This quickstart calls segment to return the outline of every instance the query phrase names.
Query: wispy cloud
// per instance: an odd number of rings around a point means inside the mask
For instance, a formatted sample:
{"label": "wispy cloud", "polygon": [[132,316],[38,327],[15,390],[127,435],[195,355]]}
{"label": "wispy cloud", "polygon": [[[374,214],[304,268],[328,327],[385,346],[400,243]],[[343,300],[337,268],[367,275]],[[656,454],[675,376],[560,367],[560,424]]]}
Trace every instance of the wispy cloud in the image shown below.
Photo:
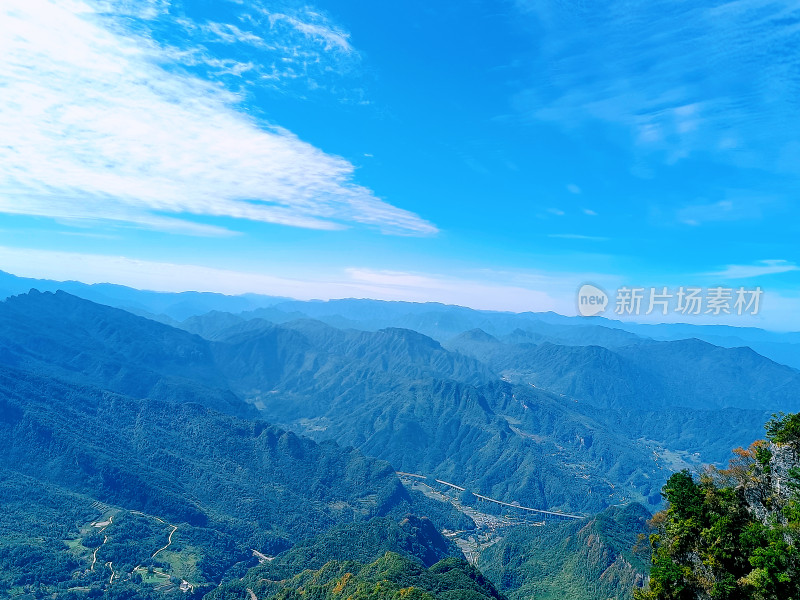
{"label": "wispy cloud", "polygon": [[178,70],[171,52],[141,35],[107,26],[96,7],[78,0],[66,4],[42,0],[10,0],[3,5],[0,21],[0,140],[0,212],[37,215],[76,220],[101,219],[189,233],[212,235],[226,233],[221,227],[193,222],[190,216],[225,217],[320,229],[336,229],[355,224],[369,225],[389,233],[420,235],[436,233],[436,227],[414,214],[391,205],[353,181],[354,166],[340,157],[329,155],[276,125],[256,121],[242,109],[238,96],[209,81]]}
{"label": "wispy cloud", "polygon": [[570,309],[569,303],[544,290],[507,283],[430,273],[417,273],[377,270],[365,268],[348,268],[346,272],[353,284],[359,286],[361,293],[373,298],[422,302],[430,301],[461,305],[479,309],[521,311],[541,311]]}
{"label": "wispy cloud", "polygon": [[732,194],[728,199],[712,202],[703,202],[687,205],[677,210],[677,220],[684,224],[694,226],[712,222],[723,222],[761,219],[763,212],[763,207],[770,204],[775,204],[774,198],[756,194]]}
{"label": "wispy cloud", "polygon": [[[349,41],[349,34],[324,22],[314,22],[303,20],[297,17],[279,13],[270,13],[267,11],[263,11],[268,17],[270,21],[273,25],[279,21],[285,21],[296,30],[312,40],[318,40],[323,42],[327,50],[337,50],[349,54],[353,54],[354,50]],[[319,20],[320,14],[307,11],[306,16]]]}
{"label": "wispy cloud", "polygon": [[[533,119],[555,122],[568,130],[598,122],[623,129],[641,151],[659,152],[668,163],[699,153],[726,161],[773,169],[792,148],[800,132],[800,124],[795,117],[800,104],[795,86],[800,57],[796,51],[800,38],[800,5],[782,0],[723,0],[719,2],[623,1],[569,3],[558,0],[517,0],[518,7],[535,19],[539,57],[531,67],[537,81],[514,99],[518,109]],[[790,167],[798,174],[800,164]]]}
{"label": "wispy cloud", "polygon": [[796,271],[800,271],[800,266],[792,262],[780,259],[776,260],[763,260],[751,265],[729,265],[724,269],[720,271],[706,274],[710,276],[718,277],[724,280],[734,280],[754,278],[766,275],[770,275]]}
{"label": "wispy cloud", "polygon": [[577,234],[564,233],[562,234],[548,234],[548,237],[552,238],[563,239],[579,240],[594,241],[606,241],[609,239],[606,237]]}
{"label": "wispy cloud", "polygon": [[218,79],[230,87],[251,88],[274,88],[286,93],[302,96],[312,91],[342,89],[336,83],[336,76],[356,75],[362,56],[350,43],[349,34],[330,20],[325,14],[301,3],[292,10],[287,4],[279,13],[257,1],[245,3],[218,3],[220,16],[228,16],[228,21],[190,19],[185,17],[175,18],[159,14],[158,19],[142,18],[137,21],[137,28],[163,45],[182,63],[205,76]]}
{"label": "wispy cloud", "polygon": [[573,183],[571,183],[566,186],[568,191],[573,194],[581,194],[582,191],[580,187]]}

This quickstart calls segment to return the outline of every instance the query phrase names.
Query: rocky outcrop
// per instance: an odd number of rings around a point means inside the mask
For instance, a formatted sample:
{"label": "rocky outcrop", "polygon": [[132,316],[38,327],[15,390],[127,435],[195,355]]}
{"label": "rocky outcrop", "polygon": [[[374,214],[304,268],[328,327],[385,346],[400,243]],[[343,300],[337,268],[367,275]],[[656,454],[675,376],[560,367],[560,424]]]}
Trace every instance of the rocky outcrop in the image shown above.
{"label": "rocky outcrop", "polygon": [[771,443],[763,447],[769,457],[768,461],[753,465],[751,477],[744,482],[740,483],[739,488],[744,495],[748,508],[755,518],[765,525],[772,523],[786,525],[786,518],[782,511],[796,490],[797,484],[792,472],[800,466],[800,450],[793,444],[777,444]]}

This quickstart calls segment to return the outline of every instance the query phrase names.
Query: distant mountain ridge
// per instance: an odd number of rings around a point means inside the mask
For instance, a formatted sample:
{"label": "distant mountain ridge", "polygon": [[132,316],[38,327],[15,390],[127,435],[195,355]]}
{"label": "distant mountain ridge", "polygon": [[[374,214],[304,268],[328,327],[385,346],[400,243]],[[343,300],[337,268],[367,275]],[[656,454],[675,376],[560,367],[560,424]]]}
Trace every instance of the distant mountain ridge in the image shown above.
{"label": "distant mountain ridge", "polygon": [[48,375],[73,383],[93,385],[129,396],[177,401],[189,401],[200,397],[205,405],[230,414],[255,416],[254,411],[228,390],[223,378],[218,374],[208,342],[202,338],[121,310],[83,300],[62,291],[54,293],[33,291],[28,294],[12,297],[0,304],[0,365]]}
{"label": "distant mountain ridge", "polygon": [[703,409],[734,408],[768,410],[800,410],[800,371],[774,362],[749,348],[722,348],[697,339],[670,341],[647,341],[611,348],[593,345],[572,346],[555,344],[548,341],[537,343],[505,343],[481,330],[471,330],[444,343],[446,347],[482,361],[509,380],[525,383],[604,408],[649,410],[679,406]]}
{"label": "distant mountain ridge", "polygon": [[359,299],[320,301],[300,301],[279,297],[251,294],[235,296],[206,292],[165,293],[140,290],[115,284],[92,284],[23,278],[0,271],[0,298],[27,292],[33,288],[43,291],[63,290],[85,299],[161,319],[173,325],[192,317],[215,311],[244,314],[244,318],[261,318],[277,323],[306,318],[321,320],[335,327],[371,330],[398,327],[415,330],[442,342],[470,329],[480,328],[495,336],[508,336],[516,330],[532,333],[543,341],[566,345],[598,345],[609,347],[631,344],[638,339],[652,339],[665,341],[696,338],[724,347],[748,346],[777,362],[800,369],[800,332],[780,333],[749,327],[682,324],[637,324],[600,317],[567,317],[551,312],[514,313],[476,310],[452,305]]}

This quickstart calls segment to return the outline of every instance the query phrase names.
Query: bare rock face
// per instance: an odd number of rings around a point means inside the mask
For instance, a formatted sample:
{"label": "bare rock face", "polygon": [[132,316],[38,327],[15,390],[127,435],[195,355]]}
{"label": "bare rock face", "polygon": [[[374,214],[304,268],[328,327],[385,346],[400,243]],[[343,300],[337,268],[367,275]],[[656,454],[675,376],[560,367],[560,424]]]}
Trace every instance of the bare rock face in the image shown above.
{"label": "bare rock face", "polygon": [[800,449],[793,444],[779,444],[769,443],[768,449],[771,455],[768,463],[764,465],[757,465],[751,480],[739,487],[752,514],[765,525],[776,522],[780,524],[786,524],[786,519],[782,512],[795,490],[793,482],[792,471],[800,466]]}
{"label": "bare rock face", "polygon": [[772,457],[770,461],[770,474],[772,487],[776,496],[783,499],[784,501],[788,500],[794,489],[789,483],[793,480],[790,471],[800,466],[800,453],[795,445],[791,444],[786,444],[782,445],[770,444],[770,450],[772,453]]}

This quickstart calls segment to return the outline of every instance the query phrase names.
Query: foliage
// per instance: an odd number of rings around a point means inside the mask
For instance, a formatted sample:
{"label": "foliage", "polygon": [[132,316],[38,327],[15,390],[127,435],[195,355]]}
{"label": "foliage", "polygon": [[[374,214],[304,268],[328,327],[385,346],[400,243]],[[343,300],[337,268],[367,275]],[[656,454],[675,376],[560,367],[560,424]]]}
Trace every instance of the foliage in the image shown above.
{"label": "foliage", "polygon": [[[214,583],[257,563],[251,549],[273,556],[296,542],[337,526],[385,515],[397,521],[418,507],[423,515],[429,507],[434,518],[456,525],[461,521],[442,505],[407,493],[389,465],[329,442],[318,444],[262,422],[245,421],[190,404],[176,406],[154,400],[144,401],[8,369],[0,369],[0,440],[5,450],[0,457],[0,590],[29,585],[44,586],[48,594],[63,584],[71,588],[95,585],[104,591],[112,573],[105,563],[112,562],[115,573],[127,580],[136,565],[154,565],[162,574],[158,582],[178,573],[198,586]],[[116,508],[114,523],[101,532],[87,525],[101,515],[90,506],[97,501]],[[170,549],[151,559],[152,552],[165,545],[173,523],[177,526]],[[96,566],[87,573],[96,550]]]}
{"label": "foliage", "polygon": [[[595,512],[610,503],[648,499],[656,503],[661,482],[650,478],[652,454],[614,425],[605,425],[548,393],[503,382],[479,360],[449,350],[418,332],[392,327],[373,332],[340,329],[307,319],[276,325],[257,319],[247,321],[220,314],[210,315],[197,331],[216,331],[211,340],[172,327],[61,293],[28,293],[0,304],[0,364],[83,386],[174,404],[196,403],[217,411],[254,419],[260,407],[262,417],[320,441],[331,440],[391,463],[395,468],[450,480],[497,499],[536,507]],[[142,483],[119,466],[100,475],[109,490],[117,493]],[[173,498],[170,505],[182,515],[169,517],[205,527],[196,505]],[[165,447],[162,461],[183,470],[195,469],[189,460]],[[619,495],[611,498],[602,481],[610,472]],[[575,477],[569,465],[579,465],[589,478]],[[317,531],[329,526],[315,520],[307,529]],[[274,529],[275,539],[289,534]]]}
{"label": "foliage", "polygon": [[481,554],[478,566],[511,600],[523,600],[534,597],[538,600],[554,600],[564,598],[579,600],[591,600],[611,598],[630,599],[634,587],[642,583],[648,570],[648,554],[634,551],[639,537],[647,531],[647,524],[650,514],[642,505],[632,504],[624,507],[613,507],[590,519],[572,522],[551,522],[542,527],[517,527]]}
{"label": "foliage", "polygon": [[355,523],[338,526],[313,538],[305,540],[270,560],[248,571],[241,581],[228,581],[221,586],[220,594],[224,597],[228,588],[257,587],[259,581],[266,580],[278,581],[291,578],[307,569],[321,569],[327,562],[353,560],[365,564],[377,560],[388,552],[398,554],[428,567],[443,559],[463,556],[460,550],[440,534],[428,519],[409,515],[399,523],[391,518],[375,518],[365,523]]}
{"label": "foliage", "polygon": [[[400,588],[385,588],[387,595],[473,597],[482,591],[457,580],[466,577],[475,583],[481,577],[447,559],[434,568],[432,562],[449,555],[422,523],[397,523],[410,511],[450,529],[469,529],[471,522],[445,505],[406,491],[393,468],[434,476],[530,507],[594,510],[622,500],[623,495],[658,503],[659,477],[650,451],[637,440],[648,431],[670,430],[671,439],[681,438],[686,420],[684,415],[625,418],[625,412],[600,411],[554,394],[500,380],[494,371],[473,357],[451,351],[421,334],[393,327],[375,332],[338,329],[307,320],[279,325],[222,316],[211,340],[64,294],[28,294],[0,306],[0,593],[129,598],[178,594],[177,585],[185,577],[195,586],[195,595],[222,581],[242,592],[258,553],[274,556],[295,545],[270,564],[252,570],[270,580],[303,577],[300,567],[316,568],[315,577],[336,571],[346,560],[358,559],[361,588],[340,580],[331,588],[313,588],[321,598],[341,584],[356,597],[371,594],[377,573]],[[611,352],[551,346],[528,350],[538,369],[564,373],[563,382],[599,397],[603,389],[622,392],[627,407],[633,389],[642,398],[678,398],[687,390],[731,387],[701,374],[723,357],[728,365],[713,372],[722,377],[728,369],[736,388],[762,390],[764,381],[786,373],[756,356],[739,356],[697,343],[657,344]],[[553,539],[511,533],[499,572],[505,589],[521,595],[542,557],[541,570],[555,582],[551,587],[618,595],[621,583],[641,572],[640,558],[629,550],[642,516],[622,510],[574,527],[568,523],[542,531]],[[776,552],[753,552],[742,585],[766,588],[786,584],[776,575],[782,564],[781,535],[744,527],[754,549],[766,539]],[[699,497],[686,480],[673,482],[675,505],[688,515]],[[743,454],[740,474],[751,476],[771,463],[767,448]],[[725,535],[722,556],[713,555],[708,569],[728,569],[728,555],[737,549]],[[254,406],[263,407],[262,415],[315,437],[319,443],[258,420]],[[262,589],[288,598],[310,590],[308,581],[286,589]],[[103,530],[87,524],[113,509],[115,523]],[[718,494],[718,511],[728,511],[737,497]],[[577,358],[584,357],[586,379],[575,379]],[[672,563],[662,561],[654,568],[676,578]],[[373,567],[387,550],[403,556]],[[527,571],[515,579],[510,566],[516,560]],[[740,580],[720,578],[718,589],[727,590]],[[170,547],[153,556],[176,526]],[[725,522],[716,519],[712,531],[726,534]],[[701,365],[701,369],[675,368],[675,364]],[[439,588],[423,585],[417,579],[438,582]],[[797,505],[787,506],[787,515],[800,513]],[[691,518],[710,518],[702,509]]]}
{"label": "foliage", "polygon": [[447,558],[427,568],[414,560],[392,552],[388,552],[371,563],[365,564],[354,561],[332,561],[315,570],[306,570],[288,580],[276,581],[262,579],[252,582],[234,582],[229,586],[216,589],[209,597],[214,600],[238,600],[251,592],[258,598],[264,600],[295,600],[302,598],[317,600],[433,600],[438,598],[444,600],[499,600],[503,598],[489,581],[463,559]]}
{"label": "foliage", "polygon": [[774,512],[762,521],[756,517],[747,498],[767,498],[770,474],[761,467],[765,454],[763,444],[754,444],[749,450],[739,450],[729,470],[718,472],[708,472],[696,479],[686,470],[671,475],[663,492],[669,503],[668,508],[654,519],[657,531],[650,536],[653,554],[649,588],[634,595],[641,600],[693,600],[698,597],[725,600],[783,600],[800,597],[800,554],[794,544],[798,522],[791,510]]}
{"label": "foliage", "polygon": [[776,444],[800,444],[800,413],[793,413],[789,414],[781,413],[771,415],[772,417],[765,426],[766,430],[767,439]]}

